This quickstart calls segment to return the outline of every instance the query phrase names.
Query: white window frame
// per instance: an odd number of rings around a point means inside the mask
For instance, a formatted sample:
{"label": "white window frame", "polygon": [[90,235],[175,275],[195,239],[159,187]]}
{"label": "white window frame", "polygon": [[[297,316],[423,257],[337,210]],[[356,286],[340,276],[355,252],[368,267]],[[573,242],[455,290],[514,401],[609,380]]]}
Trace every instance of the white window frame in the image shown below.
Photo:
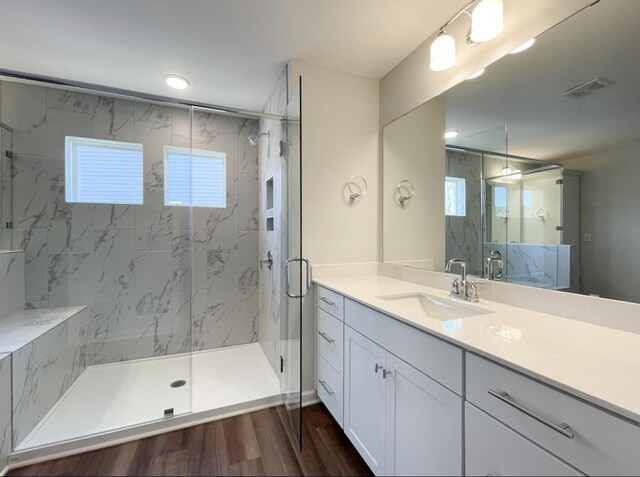
{"label": "white window frame", "polygon": [[[192,207],[219,208],[223,209],[227,207],[227,154],[223,152],[196,149],[173,146],[164,146],[164,182],[165,184],[164,199],[165,206],[174,207]],[[178,203],[175,201],[171,201],[169,196],[171,180],[169,169],[168,159],[170,154],[186,155],[192,158],[196,157],[209,159],[222,160],[222,177],[221,184],[223,189],[222,194],[222,204],[193,204],[191,199],[188,203]]]}
{"label": "white window frame", "polygon": [[[143,145],[139,143],[133,143],[101,139],[72,136],[65,136],[65,200],[69,203],[86,203],[136,205],[142,205],[144,200],[144,154]],[[78,183],[77,160],[77,145],[93,146],[107,149],[139,151],[141,156],[140,165],[140,201],[123,200],[95,201],[88,202],[79,200],[77,196]]]}

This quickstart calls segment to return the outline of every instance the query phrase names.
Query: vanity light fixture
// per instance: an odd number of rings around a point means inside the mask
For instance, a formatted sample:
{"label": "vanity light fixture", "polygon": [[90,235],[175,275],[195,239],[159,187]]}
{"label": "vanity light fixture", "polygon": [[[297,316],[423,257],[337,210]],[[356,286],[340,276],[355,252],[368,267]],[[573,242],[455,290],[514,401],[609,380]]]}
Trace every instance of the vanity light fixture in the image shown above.
{"label": "vanity light fixture", "polygon": [[470,80],[471,80],[479,77],[483,75],[485,71],[485,68],[482,68],[465,79]]}
{"label": "vanity light fixture", "polygon": [[458,130],[451,130],[445,132],[444,137],[446,139],[450,139],[455,137],[458,136],[459,132]]}
{"label": "vanity light fixture", "polygon": [[454,65],[456,61],[456,45],[455,40],[452,36],[448,35],[443,28],[431,45],[430,50],[430,68],[434,71],[445,71]]}
{"label": "vanity light fixture", "polygon": [[[503,31],[504,25],[503,19],[504,15],[503,0],[473,0],[441,27],[430,48],[430,69],[434,71],[444,71],[452,67],[456,61],[456,43],[454,38],[447,34],[447,27],[460,16],[465,14],[471,18],[471,26],[466,38],[467,45],[475,46],[479,43],[488,41],[496,37]],[[477,4],[471,13],[469,9]]]}
{"label": "vanity light fixture", "polygon": [[172,74],[168,74],[164,76],[165,82],[171,87],[175,89],[181,89],[179,90],[185,89],[190,85],[190,81],[186,78],[178,75]]}
{"label": "vanity light fixture", "polygon": [[503,177],[507,177],[509,179],[516,180],[520,180],[522,177],[521,170],[516,167],[512,167],[506,166],[502,168],[501,174]]}
{"label": "vanity light fixture", "polygon": [[522,52],[528,49],[532,46],[533,46],[535,42],[535,38],[532,38],[516,48],[511,51],[510,54],[517,54]]}
{"label": "vanity light fixture", "polygon": [[504,27],[503,18],[504,14],[503,9],[503,0],[481,0],[473,11],[471,19],[472,24],[471,26],[470,39],[474,42],[480,43],[488,41],[496,37],[502,32]]}

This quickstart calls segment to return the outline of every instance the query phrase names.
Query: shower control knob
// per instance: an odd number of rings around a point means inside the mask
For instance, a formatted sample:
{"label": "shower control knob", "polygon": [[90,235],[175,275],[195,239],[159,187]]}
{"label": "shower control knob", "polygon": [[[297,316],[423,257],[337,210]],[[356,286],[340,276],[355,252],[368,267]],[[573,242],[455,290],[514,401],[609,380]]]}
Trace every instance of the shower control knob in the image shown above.
{"label": "shower control knob", "polygon": [[261,270],[263,268],[263,264],[266,264],[268,269],[271,270],[273,265],[273,256],[271,252],[272,251],[268,251],[266,257],[262,258],[260,261],[260,266]]}

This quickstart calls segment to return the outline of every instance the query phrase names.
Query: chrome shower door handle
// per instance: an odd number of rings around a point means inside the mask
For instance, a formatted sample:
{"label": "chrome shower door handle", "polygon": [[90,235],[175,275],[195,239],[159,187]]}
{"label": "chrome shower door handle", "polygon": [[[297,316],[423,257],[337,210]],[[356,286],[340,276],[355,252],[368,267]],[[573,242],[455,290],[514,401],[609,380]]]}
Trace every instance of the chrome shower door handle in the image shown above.
{"label": "chrome shower door handle", "polygon": [[[306,297],[311,287],[311,275],[310,270],[311,266],[309,261],[305,258],[301,257],[293,257],[286,260],[286,292],[288,297],[293,298],[301,298]],[[290,265],[294,262],[300,262],[302,267],[302,262],[304,262],[306,266],[305,268],[306,278],[305,282],[306,288],[304,291],[299,294],[294,294],[291,289]]]}

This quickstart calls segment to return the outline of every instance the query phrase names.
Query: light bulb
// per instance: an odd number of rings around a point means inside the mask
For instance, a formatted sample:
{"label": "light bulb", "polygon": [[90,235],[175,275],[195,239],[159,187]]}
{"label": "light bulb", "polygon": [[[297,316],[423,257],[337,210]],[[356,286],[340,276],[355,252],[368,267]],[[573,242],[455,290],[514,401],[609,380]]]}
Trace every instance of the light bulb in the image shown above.
{"label": "light bulb", "polygon": [[430,50],[430,69],[434,71],[443,71],[452,67],[456,61],[456,50],[455,39],[451,36],[443,32],[438,35],[431,45]]}
{"label": "light bulb", "polygon": [[536,42],[535,38],[532,38],[510,52],[510,54],[516,54],[524,51],[530,48]]}
{"label": "light bulb", "polygon": [[479,77],[483,75],[486,69],[482,68],[483,69],[479,70],[468,77],[465,79],[470,80],[471,80]]}
{"label": "light bulb", "polygon": [[503,4],[502,0],[482,0],[475,8],[472,13],[470,39],[474,42],[480,43],[488,41],[498,36],[503,30]]}
{"label": "light bulb", "polygon": [[459,133],[459,131],[457,130],[451,130],[446,132],[445,131],[444,138],[446,139],[450,139],[456,137]]}
{"label": "light bulb", "polygon": [[178,89],[185,89],[190,85],[190,81],[188,79],[178,75],[172,74],[164,75],[164,79],[167,84],[173,88]]}

